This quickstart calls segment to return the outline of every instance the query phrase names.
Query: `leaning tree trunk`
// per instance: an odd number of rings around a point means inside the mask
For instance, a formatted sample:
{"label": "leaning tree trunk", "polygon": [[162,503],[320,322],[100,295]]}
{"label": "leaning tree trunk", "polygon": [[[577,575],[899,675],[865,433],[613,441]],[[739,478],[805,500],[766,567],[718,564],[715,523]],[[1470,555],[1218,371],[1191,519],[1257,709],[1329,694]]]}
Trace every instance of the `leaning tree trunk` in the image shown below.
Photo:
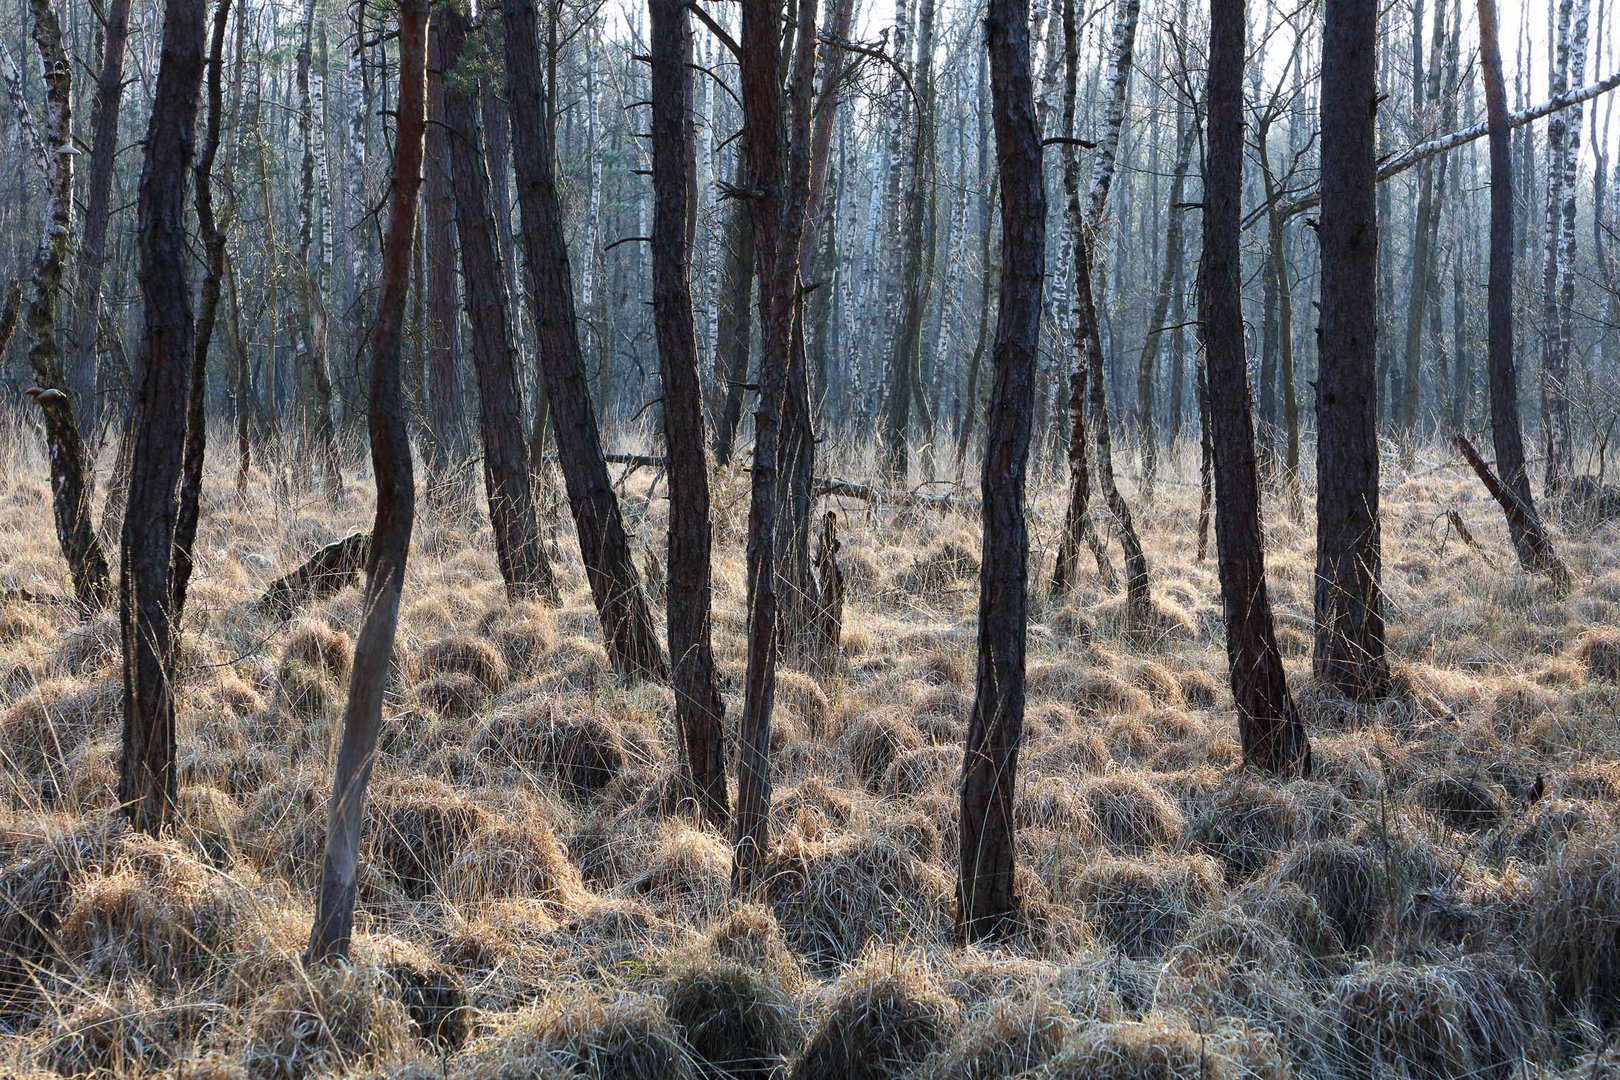
{"label": "leaning tree trunk", "polygon": [[141,290],[145,308],[145,327],[131,412],[133,441],[127,508],[123,520],[120,598],[123,661],[123,749],[118,802],[135,827],[155,835],[171,818],[176,797],[174,675],[177,612],[174,608],[174,551],[179,510],[177,493],[186,439],[189,391],[196,341],[188,268],[184,179],[193,155],[195,117],[204,68],[206,0],[169,0],[165,7],[162,48],[139,195]]}
{"label": "leaning tree trunk", "polygon": [[207,359],[218,312],[225,266],[227,237],[216,221],[212,192],[212,172],[222,130],[224,38],[229,24],[230,0],[218,0],[210,38],[207,80],[208,121],[203,145],[193,169],[195,207],[205,255],[205,269],[196,324],[188,394],[185,439],[174,544],[173,617],[177,619],[182,615],[194,564],[194,547],[200,512],[200,501],[206,446]]}
{"label": "leaning tree trunk", "polygon": [[[474,87],[464,85],[478,77],[471,72],[454,70],[445,73],[444,110],[455,193],[456,223],[478,389],[485,487],[497,558],[509,598],[538,597],[554,603],[559,591],[540,536],[524,430],[522,398],[518,382],[517,355],[508,308],[509,298],[502,263]],[[459,58],[468,35],[467,17],[453,6],[445,6],[436,17],[442,21],[443,56]]]}
{"label": "leaning tree trunk", "polygon": [[106,238],[112,211],[111,198],[118,144],[130,10],[130,0],[111,0],[106,9],[101,64],[96,90],[84,231],[75,283],[75,312],[71,325],[68,379],[78,415],[80,438],[91,440],[98,418],[96,343],[102,281],[106,255]]}
{"label": "leaning tree trunk", "polygon": [[1481,69],[1488,115],[1491,188],[1490,248],[1487,299],[1488,372],[1492,432],[1498,477],[1521,509],[1506,515],[1510,537],[1523,570],[1558,574],[1559,563],[1535,509],[1525,457],[1518,403],[1517,375],[1514,357],[1512,297],[1513,277],[1513,198],[1508,116],[1494,0],[1478,0],[1481,47]]}
{"label": "leaning tree trunk", "polygon": [[1042,184],[1042,150],[1033,104],[1027,0],[990,0],[986,25],[991,64],[994,119],[1001,178],[1002,256],[992,387],[986,423],[987,445],[981,484],[984,531],[980,577],[977,672],[961,782],[956,926],[971,941],[1010,931],[1019,907],[1014,884],[1013,796],[1025,698],[1028,534],[1024,506],[1026,468],[1033,418],[1045,253],[1046,200]]}
{"label": "leaning tree trunk", "polygon": [[809,182],[811,92],[815,55],[816,0],[801,0],[789,93],[795,108],[787,118],[782,87],[782,14],[779,0],[762,0],[744,7],[742,26],[742,81],[745,137],[752,195],[761,331],[760,375],[746,552],[748,630],[743,712],[739,720],[738,799],[734,818],[733,891],[743,896],[755,888],[757,867],[767,848],[770,793],[769,745],[778,640],[776,564],[776,528],[781,418],[794,359],[804,356],[792,343],[803,328],[797,325],[795,296]]}
{"label": "leaning tree trunk", "polygon": [[1297,776],[1309,771],[1310,747],[1289,691],[1275,635],[1265,576],[1254,427],[1249,392],[1241,302],[1240,235],[1244,137],[1242,113],[1245,23],[1244,0],[1212,0],[1210,18],[1207,151],[1204,187],[1204,231],[1200,300],[1208,373],[1210,422],[1214,453],[1216,542],[1227,635],[1227,652],[1245,762],[1273,775]]}
{"label": "leaning tree trunk", "polygon": [[663,416],[670,490],[667,609],[671,680],[685,761],[693,791],[707,821],[723,828],[729,818],[722,725],[725,707],[718,690],[711,641],[712,582],[710,501],[696,338],[691,298],[687,211],[692,192],[686,170],[690,136],[692,38],[684,0],[650,0],[650,29],[654,211],[652,240],[654,308],[663,392]]}
{"label": "leaning tree trunk", "polygon": [[370,547],[364,621],[357,642],[335,772],[320,886],[306,963],[347,959],[352,933],[365,796],[382,719],[383,694],[391,664],[400,599],[415,511],[415,491],[400,369],[403,321],[422,172],[426,74],[427,0],[400,0],[398,41],[400,72],[392,191],[381,266],[377,316],[370,333],[371,382],[368,423],[377,488],[377,509]]}
{"label": "leaning tree trunk", "polygon": [[44,233],[35,252],[33,281],[27,291],[24,320],[33,341],[28,355],[37,385],[29,393],[42,410],[49,460],[55,525],[78,601],[87,609],[98,610],[110,604],[113,595],[107,563],[92,524],[90,464],[69,394],[64,389],[57,336],[58,304],[65,256],[71,234],[74,150],[71,123],[71,70],[59,21],[48,0],[30,0],[33,35],[43,63],[46,84],[47,196]]}
{"label": "leaning tree trunk", "polygon": [[553,176],[553,146],[545,115],[535,0],[502,0],[509,108],[513,138],[513,154],[525,260],[535,312],[536,343],[561,464],[585,568],[603,630],[611,664],[622,674],[661,680],[665,673],[660,647],[601,449],[597,422],[584,371],[561,207]]}
{"label": "leaning tree trunk", "polygon": [[1381,531],[1375,387],[1377,312],[1369,298],[1376,295],[1378,234],[1375,183],[1376,39],[1378,0],[1328,0],[1325,13],[1321,109],[1322,137],[1322,210],[1319,228],[1322,270],[1317,397],[1317,565],[1314,600],[1316,626],[1313,662],[1317,678],[1356,700],[1377,700],[1388,690],[1381,570]]}

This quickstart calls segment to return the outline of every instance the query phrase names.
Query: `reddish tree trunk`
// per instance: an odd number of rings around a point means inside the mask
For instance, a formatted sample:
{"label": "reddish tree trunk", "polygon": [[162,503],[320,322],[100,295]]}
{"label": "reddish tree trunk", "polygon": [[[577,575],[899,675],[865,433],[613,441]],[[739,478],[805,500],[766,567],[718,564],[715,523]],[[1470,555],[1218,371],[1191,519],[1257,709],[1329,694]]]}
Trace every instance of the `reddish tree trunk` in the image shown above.
{"label": "reddish tree trunk", "polygon": [[1019,905],[1014,886],[1013,801],[1025,698],[1028,536],[1024,503],[1026,470],[1033,418],[1044,271],[1046,198],[1042,183],[1042,149],[1033,104],[1027,0],[990,0],[986,22],[1001,193],[1002,247],[999,305],[993,355],[994,372],[986,421],[987,446],[981,482],[983,525],[975,696],[966,743],[961,788],[957,926],[971,940],[1008,931]]}
{"label": "reddish tree trunk", "polygon": [[401,0],[398,38],[400,73],[392,193],[383,250],[377,316],[370,333],[371,377],[368,424],[377,489],[377,507],[369,554],[364,622],[357,641],[334,778],[321,880],[306,963],[346,959],[352,932],[365,795],[382,720],[383,693],[391,664],[400,598],[414,518],[415,490],[400,368],[403,325],[423,161],[426,68],[427,0]]}

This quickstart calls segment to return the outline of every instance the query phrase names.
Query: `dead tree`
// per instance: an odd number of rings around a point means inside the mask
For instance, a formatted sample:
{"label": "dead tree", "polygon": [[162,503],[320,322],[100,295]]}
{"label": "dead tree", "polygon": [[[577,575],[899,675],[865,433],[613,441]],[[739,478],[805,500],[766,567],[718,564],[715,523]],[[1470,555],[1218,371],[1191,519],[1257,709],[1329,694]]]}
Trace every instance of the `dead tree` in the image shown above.
{"label": "dead tree", "polygon": [[524,428],[517,354],[508,307],[509,302],[479,118],[476,86],[465,85],[478,77],[456,65],[468,38],[467,16],[449,4],[434,17],[442,22],[443,59],[452,67],[445,73],[443,99],[466,307],[471,330],[473,366],[478,385],[484,483],[497,560],[510,598],[539,597],[553,603],[558,599],[557,585],[540,536]]}
{"label": "dead tree", "polygon": [[119,783],[119,803],[135,827],[154,835],[170,820],[176,796],[174,678],[176,626],[174,561],[178,503],[196,339],[188,267],[185,197],[186,173],[193,160],[195,118],[204,68],[206,0],[172,0],[165,6],[162,47],[139,194],[141,289],[145,310],[145,326],[131,411],[133,440],[127,509],[123,518],[120,599],[123,661],[123,752]]}
{"label": "dead tree", "polygon": [[1227,653],[1245,763],[1269,773],[1294,777],[1309,771],[1310,751],[1306,734],[1291,697],[1275,635],[1265,576],[1257,463],[1241,304],[1240,220],[1244,145],[1242,80],[1245,52],[1245,0],[1211,0],[1209,66],[1200,302],[1206,355],[1210,422],[1214,460],[1216,545],[1227,636]]}
{"label": "dead tree", "polygon": [[1497,475],[1520,512],[1516,512],[1504,501],[1509,534],[1521,566],[1528,572],[1557,573],[1558,561],[1536,511],[1525,461],[1519,409],[1512,304],[1513,260],[1513,199],[1509,128],[1494,0],[1478,0],[1481,47],[1481,71],[1488,115],[1491,188],[1490,248],[1487,299],[1487,327],[1490,413]]}
{"label": "dead tree", "polygon": [[94,102],[89,178],[86,195],[85,225],[75,282],[75,313],[70,325],[70,357],[68,375],[82,438],[90,440],[98,415],[96,341],[108,227],[112,214],[111,197],[118,146],[130,12],[130,0],[111,0],[104,14],[101,63]]}
{"label": "dead tree", "polygon": [[987,444],[981,482],[984,532],[978,615],[978,654],[974,702],[966,741],[960,799],[960,829],[956,924],[967,940],[998,936],[1013,928],[1019,906],[1014,883],[1013,801],[1025,698],[1028,534],[1024,506],[1025,477],[1033,417],[1044,270],[1046,199],[1042,183],[1042,147],[1034,112],[1027,0],[990,0],[986,20],[1001,198],[1002,253],[993,378],[986,422]]}
{"label": "dead tree", "polygon": [[1314,597],[1316,627],[1313,660],[1317,678],[1358,701],[1382,698],[1388,687],[1381,574],[1381,536],[1375,376],[1377,311],[1368,298],[1376,295],[1378,232],[1374,173],[1377,0],[1328,0],[1325,11],[1321,108],[1322,138],[1322,210],[1319,229],[1322,265],[1321,319],[1318,330],[1319,368],[1316,409],[1318,426],[1317,561]]}
{"label": "dead tree", "polygon": [[45,158],[47,195],[44,231],[35,253],[33,277],[25,297],[24,320],[33,342],[28,355],[37,385],[28,392],[41,409],[48,453],[55,525],[79,604],[94,611],[109,605],[113,595],[107,561],[92,524],[90,463],[61,371],[57,332],[58,304],[65,257],[71,233],[73,198],[73,159],[71,67],[64,46],[61,24],[49,0],[29,0],[33,35],[43,63],[46,87],[46,117],[44,138],[50,149]]}
{"label": "dead tree", "polygon": [[746,551],[748,630],[743,713],[739,720],[738,799],[734,820],[733,890],[746,896],[754,889],[756,868],[767,847],[770,794],[769,747],[778,641],[777,553],[776,536],[781,419],[793,361],[805,354],[792,343],[800,332],[796,289],[809,181],[810,96],[816,48],[816,0],[801,0],[797,13],[798,25],[787,94],[796,104],[789,123],[782,84],[782,13],[780,0],[762,0],[743,8],[741,54],[744,128],[755,239],[761,336],[758,397]]}
{"label": "dead tree", "polygon": [[654,213],[652,246],[654,307],[663,394],[663,420],[669,473],[668,584],[666,600],[672,689],[690,783],[706,819],[722,828],[729,819],[722,722],[725,708],[717,687],[711,640],[712,584],[710,498],[696,338],[689,277],[688,204],[693,195],[686,169],[690,138],[692,37],[684,0],[650,0],[650,29]]}
{"label": "dead tree", "polygon": [[364,620],[357,641],[336,766],[320,885],[306,964],[347,959],[352,931],[365,796],[382,719],[383,693],[392,660],[400,597],[415,512],[415,490],[400,368],[403,322],[422,172],[426,76],[427,0],[400,0],[398,40],[400,74],[392,188],[379,283],[378,307],[369,340],[371,379],[368,422],[377,487],[377,508],[369,559]]}
{"label": "dead tree", "polygon": [[535,338],[563,474],[585,568],[603,630],[611,664],[622,674],[660,680],[665,677],[664,660],[603,456],[596,417],[584,371],[561,208],[553,175],[554,152],[545,109],[535,0],[502,0],[508,102],[513,138],[513,157],[530,299],[535,306]]}

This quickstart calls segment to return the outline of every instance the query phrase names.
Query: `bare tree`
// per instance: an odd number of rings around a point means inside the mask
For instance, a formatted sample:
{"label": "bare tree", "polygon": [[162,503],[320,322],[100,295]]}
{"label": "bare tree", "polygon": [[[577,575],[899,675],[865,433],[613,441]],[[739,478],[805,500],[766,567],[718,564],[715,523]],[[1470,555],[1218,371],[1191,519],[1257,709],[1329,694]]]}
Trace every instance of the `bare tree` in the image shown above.
{"label": "bare tree", "polygon": [[1243,152],[1242,80],[1246,34],[1244,0],[1211,0],[1206,151],[1204,175],[1204,232],[1200,290],[1214,464],[1216,544],[1226,626],[1229,668],[1245,762],[1270,773],[1296,776],[1309,771],[1310,749],[1302,723],[1292,701],[1276,640],[1265,576],[1256,452],[1241,306],[1240,243]]}
{"label": "bare tree", "polygon": [[697,349],[690,285],[688,205],[693,196],[686,168],[690,137],[692,38],[684,0],[649,0],[650,19],[653,183],[655,196],[652,243],[654,303],[663,394],[663,418],[670,486],[667,613],[672,688],[689,780],[704,815],[713,825],[724,826],[729,818],[722,723],[725,709],[717,687],[711,640],[712,579],[710,501]]}
{"label": "bare tree", "polygon": [[467,17],[453,6],[444,6],[434,16],[442,42],[442,58],[449,68],[444,74],[443,102],[466,306],[471,329],[473,366],[478,385],[485,488],[498,562],[509,597],[537,596],[555,603],[558,597],[556,582],[540,536],[523,421],[523,408],[506,283],[479,118],[476,87],[465,85],[479,77],[457,63],[468,40]]}
{"label": "bare tree", "polygon": [[1376,402],[1376,309],[1378,229],[1376,217],[1374,139],[1375,129],[1377,0],[1328,0],[1325,9],[1321,111],[1322,137],[1322,213],[1319,227],[1322,273],[1317,400],[1318,439],[1317,548],[1314,661],[1317,678],[1359,701],[1377,699],[1387,691],[1389,674],[1385,655]]}
{"label": "bare tree", "polygon": [[206,0],[171,0],[165,7],[162,48],[139,194],[141,286],[145,309],[145,326],[131,415],[132,452],[127,509],[123,519],[120,597],[123,660],[123,750],[118,800],[135,827],[155,835],[171,817],[176,796],[174,672],[176,633],[174,558],[190,386],[196,345],[194,315],[188,275],[185,187],[194,146],[196,113],[204,69]]}
{"label": "bare tree", "polygon": [[400,72],[392,188],[387,229],[383,247],[377,315],[370,332],[371,381],[368,423],[377,488],[377,509],[368,558],[365,613],[356,648],[336,765],[320,884],[306,963],[347,959],[352,932],[365,798],[382,721],[382,697],[392,659],[401,593],[415,512],[415,490],[400,368],[403,322],[422,172],[426,105],[427,0],[400,0],[398,38]]}
{"label": "bare tree", "polygon": [[1042,180],[1042,147],[1034,111],[1027,0],[990,0],[986,21],[1001,195],[1002,267],[993,360],[994,374],[986,422],[987,443],[981,483],[984,533],[981,565],[975,698],[966,741],[961,787],[957,927],[970,941],[1009,931],[1019,907],[1014,885],[1013,801],[1025,698],[1028,534],[1024,508],[1025,480],[1033,417],[1045,255],[1046,200]]}
{"label": "bare tree", "polygon": [[535,0],[502,0],[508,101],[513,135],[513,156],[525,260],[535,312],[536,341],[561,464],[585,568],[614,669],[624,674],[660,680],[666,675],[661,651],[602,452],[596,416],[584,371],[562,215],[553,175],[553,146],[549,127],[545,124]]}
{"label": "bare tree", "polygon": [[50,148],[44,157],[47,196],[44,231],[35,253],[33,276],[25,297],[24,320],[33,342],[28,355],[36,382],[29,394],[42,410],[49,461],[55,526],[79,603],[87,609],[101,609],[111,602],[113,594],[105,555],[92,525],[90,463],[61,370],[57,333],[58,305],[65,256],[71,234],[73,199],[73,156],[71,71],[59,20],[49,0],[29,0],[33,34],[45,70],[47,115],[42,143]]}

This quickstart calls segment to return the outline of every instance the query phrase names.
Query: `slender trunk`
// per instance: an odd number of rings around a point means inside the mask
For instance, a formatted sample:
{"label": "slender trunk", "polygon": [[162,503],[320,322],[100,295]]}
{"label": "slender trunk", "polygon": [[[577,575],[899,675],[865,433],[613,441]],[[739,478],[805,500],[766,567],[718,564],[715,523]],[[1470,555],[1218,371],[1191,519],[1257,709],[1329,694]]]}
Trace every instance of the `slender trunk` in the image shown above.
{"label": "slender trunk", "polygon": [[330,495],[336,497],[341,491],[341,471],[332,414],[332,394],[327,358],[328,320],[317,240],[321,230],[317,161],[325,119],[317,114],[319,102],[311,87],[320,76],[312,74],[313,49],[316,8],[315,0],[307,0],[303,36],[298,57],[297,75],[300,100],[300,124],[303,153],[302,159],[298,277],[302,316],[295,343],[302,402],[304,445],[316,456]]}
{"label": "slender trunk", "polygon": [[170,0],[164,11],[162,49],[139,193],[141,288],[145,309],[145,328],[131,413],[134,443],[127,508],[123,521],[120,596],[123,661],[123,750],[118,791],[120,805],[135,827],[154,835],[171,819],[176,797],[174,671],[176,636],[174,557],[179,506],[177,493],[187,435],[187,408],[196,344],[192,299],[187,274],[185,178],[192,161],[195,115],[204,71],[205,0]]}
{"label": "slender trunk", "polygon": [[445,83],[456,58],[445,48],[443,23],[450,16],[446,7],[435,7],[430,17],[428,72],[428,117],[423,216],[426,241],[427,314],[429,331],[425,401],[428,411],[427,490],[430,501],[462,488],[467,478],[463,469],[470,459],[462,383],[456,274],[455,189],[451,161],[451,135],[445,112]]}
{"label": "slender trunk", "polygon": [[[497,559],[509,598],[538,597],[554,603],[558,598],[557,585],[539,533],[524,430],[516,346],[511,337],[510,300],[503,274],[497,224],[492,206],[475,88],[463,84],[478,78],[468,71],[445,72],[444,109],[455,194],[456,223],[472,343],[473,364],[479,392],[479,417],[483,447],[483,476]],[[460,56],[468,35],[467,16],[447,5],[435,17],[442,21],[443,54],[448,61]]]}
{"label": "slender trunk", "polygon": [[1215,523],[1230,672],[1245,762],[1268,773],[1296,776],[1309,772],[1310,746],[1289,692],[1275,635],[1265,576],[1253,419],[1250,409],[1241,304],[1240,231],[1243,154],[1242,80],[1245,30],[1244,0],[1212,0],[1209,54],[1208,129],[1204,187],[1204,237],[1200,297],[1207,363],[1216,493]]}
{"label": "slender trunk", "polygon": [[1542,527],[1532,496],[1525,458],[1519,411],[1512,305],[1513,271],[1513,193],[1508,120],[1494,0],[1478,0],[1481,47],[1481,72],[1484,85],[1489,128],[1491,191],[1490,253],[1487,298],[1489,388],[1492,432],[1497,475],[1522,512],[1506,514],[1510,536],[1521,566],[1527,571],[1554,573],[1558,560]]}
{"label": "slender trunk", "polygon": [[47,157],[45,228],[35,252],[33,279],[27,291],[24,318],[33,342],[28,355],[36,383],[29,393],[42,410],[49,461],[55,525],[79,604],[96,611],[108,605],[113,597],[108,566],[91,521],[91,474],[87,451],[80,434],[71,397],[64,388],[57,334],[59,294],[72,222],[74,152],[71,123],[71,72],[59,21],[48,0],[29,0],[33,35],[45,70],[47,115],[45,135],[52,150]]}
{"label": "slender trunk", "polygon": [[1177,157],[1172,173],[1168,227],[1165,232],[1165,248],[1163,268],[1154,296],[1154,304],[1148,321],[1148,330],[1139,359],[1137,385],[1137,427],[1143,450],[1143,491],[1151,494],[1155,480],[1158,442],[1156,417],[1155,387],[1158,359],[1175,284],[1182,275],[1184,248],[1184,210],[1180,209],[1191,154],[1193,129],[1183,121]]}
{"label": "slender trunk", "polygon": [[423,160],[427,21],[427,0],[400,0],[398,42],[400,73],[392,191],[381,264],[377,316],[370,333],[371,381],[368,422],[377,487],[377,508],[368,560],[365,615],[357,642],[335,771],[320,885],[306,962],[312,964],[347,959],[352,934],[365,796],[382,721],[383,694],[391,665],[400,599],[415,511],[415,490],[400,368],[402,333]]}
{"label": "slender trunk", "polygon": [[1376,364],[1377,308],[1366,301],[1376,291],[1378,234],[1374,172],[1377,0],[1329,0],[1326,10],[1322,101],[1323,202],[1319,229],[1322,269],[1317,396],[1317,567],[1314,599],[1316,628],[1313,662],[1318,679],[1360,701],[1381,699],[1389,687],[1381,575],[1381,526],[1379,512],[1379,463],[1374,376]]}
{"label": "slender trunk", "polygon": [[989,0],[986,29],[990,59],[996,141],[1001,173],[1002,267],[993,363],[995,372],[986,421],[987,444],[981,483],[984,531],[980,577],[975,697],[966,740],[960,794],[960,828],[956,923],[965,938],[972,940],[1005,934],[1014,928],[1019,902],[1015,889],[1013,801],[1025,698],[1028,534],[1024,508],[1026,470],[1033,419],[1046,238],[1041,139],[1034,116],[1027,0]]}
{"label": "slender trunk", "polygon": [[508,103],[513,137],[513,154],[524,251],[534,311],[536,344],[551,410],[559,456],[585,568],[613,667],[622,674],[663,680],[664,662],[601,449],[597,420],[585,378],[561,208],[554,180],[552,142],[545,124],[535,0],[503,0]]}
{"label": "slender trunk", "polygon": [[756,885],[756,870],[767,849],[770,794],[769,745],[778,639],[776,564],[776,528],[781,418],[794,360],[802,360],[804,350],[794,348],[794,337],[804,331],[797,318],[802,308],[795,297],[809,183],[810,104],[815,55],[816,0],[799,0],[796,42],[788,93],[793,109],[786,109],[782,89],[782,14],[778,0],[745,5],[742,15],[742,94],[754,224],[761,330],[761,354],[747,543],[748,632],[743,711],[739,720],[738,799],[734,821],[733,890],[740,895],[751,895]]}
{"label": "slender trunk", "polygon": [[[731,464],[742,413],[742,396],[747,382],[752,328],[752,303],[754,279],[755,241],[749,201],[740,198],[732,200],[726,226],[723,294],[718,315],[715,380],[711,406],[716,463],[723,468]],[[746,149],[739,152],[737,186],[743,186],[747,177]]]}
{"label": "slender trunk", "polygon": [[688,203],[695,193],[686,170],[692,93],[691,73],[692,39],[684,0],[650,0],[653,183],[655,197],[653,235],[654,308],[663,392],[663,416],[670,489],[667,614],[672,687],[689,783],[707,821],[720,828],[729,820],[723,733],[724,704],[718,692],[711,641],[712,582],[710,500],[696,337],[690,287]]}
{"label": "slender trunk", "polygon": [[75,284],[76,308],[70,327],[70,363],[68,375],[82,439],[91,440],[98,421],[96,329],[100,310],[100,296],[106,256],[106,236],[112,212],[111,199],[118,143],[130,9],[129,0],[111,0],[106,9],[101,65],[96,88],[85,225]]}

